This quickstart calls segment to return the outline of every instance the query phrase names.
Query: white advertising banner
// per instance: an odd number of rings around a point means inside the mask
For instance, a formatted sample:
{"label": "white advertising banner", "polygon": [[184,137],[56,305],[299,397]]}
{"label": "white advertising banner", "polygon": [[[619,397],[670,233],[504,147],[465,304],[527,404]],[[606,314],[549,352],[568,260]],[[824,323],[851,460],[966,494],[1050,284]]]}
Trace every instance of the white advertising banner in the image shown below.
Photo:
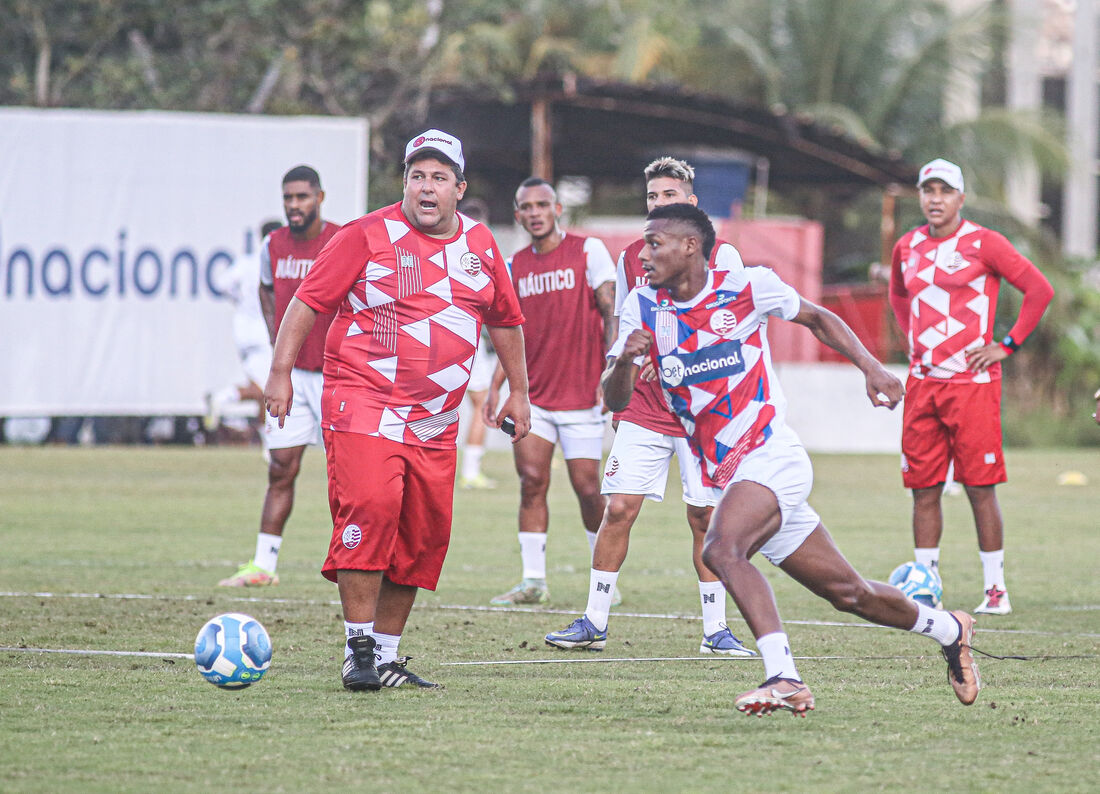
{"label": "white advertising banner", "polygon": [[366,120],[151,112],[0,109],[0,416],[93,415],[185,415],[202,413],[205,393],[244,380],[231,331],[232,306],[220,288],[222,271],[238,256],[256,249],[259,225],[270,218],[285,222],[281,197],[281,176],[294,165],[307,164],[319,171],[325,195],[322,217],[342,225],[366,211],[368,129]]}

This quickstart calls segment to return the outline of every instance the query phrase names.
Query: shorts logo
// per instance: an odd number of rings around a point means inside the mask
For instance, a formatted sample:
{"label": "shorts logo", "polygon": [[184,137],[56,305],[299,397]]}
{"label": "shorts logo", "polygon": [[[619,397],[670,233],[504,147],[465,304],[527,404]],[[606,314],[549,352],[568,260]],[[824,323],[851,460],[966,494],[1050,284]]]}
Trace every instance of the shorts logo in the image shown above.
{"label": "shorts logo", "polygon": [[607,479],[613,477],[619,469],[619,462],[616,456],[611,456],[608,461],[604,475]]}
{"label": "shorts logo", "polygon": [[351,524],[344,528],[342,535],[342,544],[348,549],[354,549],[359,545],[362,539],[362,534],[360,529],[357,525]]}
{"label": "shorts logo", "polygon": [[984,457],[984,462],[987,464],[992,464],[996,463],[996,453],[986,453]]}
{"label": "shorts logo", "polygon": [[901,457],[901,471],[904,473],[908,473],[910,468],[907,458],[903,454]]}
{"label": "shorts logo", "polygon": [[482,265],[481,261],[477,255],[471,252],[467,252],[460,257],[460,267],[470,276],[476,276],[481,273]]}
{"label": "shorts logo", "polygon": [[737,319],[734,313],[726,309],[719,309],[712,314],[710,320],[711,329],[720,336],[728,336],[734,331],[737,325]]}

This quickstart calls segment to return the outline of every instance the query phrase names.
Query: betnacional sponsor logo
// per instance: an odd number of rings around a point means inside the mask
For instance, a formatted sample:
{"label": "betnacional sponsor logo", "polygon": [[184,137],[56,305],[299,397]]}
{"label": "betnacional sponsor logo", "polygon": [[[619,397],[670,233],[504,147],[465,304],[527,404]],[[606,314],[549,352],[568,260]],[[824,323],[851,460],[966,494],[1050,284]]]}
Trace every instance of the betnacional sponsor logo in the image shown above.
{"label": "betnacional sponsor logo", "polygon": [[451,139],[440,137],[433,137],[419,136],[413,143],[413,148],[417,148],[427,143],[432,142],[441,143],[453,146],[455,142]]}
{"label": "betnacional sponsor logo", "polygon": [[354,549],[359,545],[362,539],[362,534],[360,528],[356,525],[353,524],[346,526],[342,533],[342,544],[348,549]]}
{"label": "betnacional sponsor logo", "polygon": [[739,374],[745,372],[745,366],[741,351],[741,341],[730,340],[693,353],[679,353],[666,355],[660,358],[660,375],[663,383],[670,388],[685,385],[693,385]]}
{"label": "betnacional sponsor logo", "polygon": [[480,274],[482,267],[481,259],[475,254],[471,252],[466,252],[460,258],[460,266],[462,270],[472,277]]}
{"label": "betnacional sponsor logo", "polygon": [[[128,229],[120,229],[113,244],[97,243],[86,248],[72,247],[65,243],[47,244],[38,249],[27,245],[17,245],[9,249],[0,244],[0,300],[18,300],[42,298],[59,300],[124,298],[132,296],[139,299],[164,298],[179,300],[211,297],[218,299],[228,297],[219,286],[225,270],[232,264],[234,256],[226,248],[203,252],[187,246],[169,251],[152,242],[133,243],[134,236]],[[246,234],[246,250],[252,250],[252,238]]]}

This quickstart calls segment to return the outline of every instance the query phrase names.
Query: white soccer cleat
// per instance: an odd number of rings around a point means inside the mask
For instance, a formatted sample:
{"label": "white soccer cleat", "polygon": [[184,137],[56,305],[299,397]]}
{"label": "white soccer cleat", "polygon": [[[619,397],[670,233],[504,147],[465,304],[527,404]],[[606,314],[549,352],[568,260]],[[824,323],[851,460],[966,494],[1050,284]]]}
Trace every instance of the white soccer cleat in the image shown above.
{"label": "white soccer cleat", "polygon": [[1007,592],[994,586],[986,591],[984,600],[978,607],[974,609],[974,614],[1003,615],[1011,614],[1012,610]]}

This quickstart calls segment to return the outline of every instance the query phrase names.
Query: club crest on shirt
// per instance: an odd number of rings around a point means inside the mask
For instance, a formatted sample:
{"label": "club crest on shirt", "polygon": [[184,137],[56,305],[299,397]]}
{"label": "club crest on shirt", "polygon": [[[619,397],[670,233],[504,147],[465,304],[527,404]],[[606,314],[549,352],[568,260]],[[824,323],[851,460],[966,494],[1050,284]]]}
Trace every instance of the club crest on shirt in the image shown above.
{"label": "club crest on shirt", "polygon": [[719,309],[712,314],[709,321],[710,326],[713,331],[720,336],[729,336],[735,329],[737,325],[737,317],[732,311],[725,309]]}
{"label": "club crest on shirt", "polygon": [[953,273],[964,268],[969,264],[967,262],[960,253],[955,251],[949,260],[942,268],[948,273]]}
{"label": "club crest on shirt", "polygon": [[471,252],[467,252],[460,257],[459,263],[462,270],[472,277],[480,274],[482,267],[481,259],[475,254]]}

